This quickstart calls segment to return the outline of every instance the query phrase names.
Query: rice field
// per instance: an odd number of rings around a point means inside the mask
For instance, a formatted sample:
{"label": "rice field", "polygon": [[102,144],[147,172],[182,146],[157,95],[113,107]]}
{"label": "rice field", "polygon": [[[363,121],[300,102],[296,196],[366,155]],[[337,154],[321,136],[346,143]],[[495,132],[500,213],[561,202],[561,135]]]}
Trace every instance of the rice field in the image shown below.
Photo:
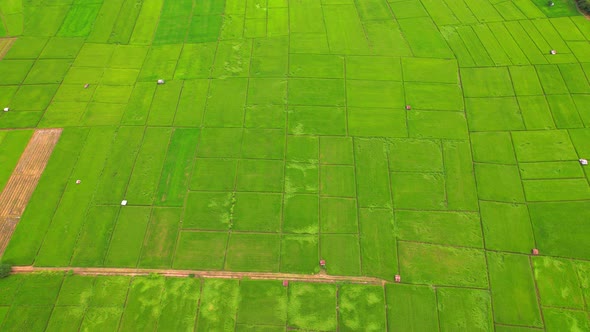
{"label": "rice field", "polygon": [[[556,0],[552,7],[544,0],[148,0],[39,1],[8,0],[0,2],[0,87],[0,123],[0,189],[5,186],[35,129],[63,127],[63,133],[0,261],[17,266],[133,268],[277,273],[277,280],[140,277],[88,277],[54,274],[15,275],[0,281],[0,331],[61,330],[133,330],[342,331],[346,330],[399,331],[590,331],[590,224],[590,172],[580,159],[590,159],[590,21],[578,12],[573,0]],[[283,287],[278,273],[314,274],[380,278],[383,285],[293,282]]]}

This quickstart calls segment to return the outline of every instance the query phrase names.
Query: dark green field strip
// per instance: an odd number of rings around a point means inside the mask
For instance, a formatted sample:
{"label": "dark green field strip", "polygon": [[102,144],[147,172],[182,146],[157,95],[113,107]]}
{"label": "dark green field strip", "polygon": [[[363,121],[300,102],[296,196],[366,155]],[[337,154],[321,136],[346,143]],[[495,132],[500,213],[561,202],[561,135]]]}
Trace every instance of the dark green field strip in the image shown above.
{"label": "dark green field strip", "polygon": [[71,261],[71,265],[76,266],[103,266],[104,259],[106,255],[120,209],[118,206],[94,206],[89,209],[84,224],[81,229]]}
{"label": "dark green field strip", "polygon": [[195,129],[176,129],[173,134],[171,139],[163,169],[157,193],[156,205],[171,206],[183,206],[184,200],[188,188],[190,177],[194,163],[194,157],[196,150],[199,130]]}
{"label": "dark green field strip", "polygon": [[[546,202],[529,204],[529,208],[537,242],[540,249],[547,253],[557,256],[587,259],[590,257],[590,252],[579,241],[589,233],[583,226],[583,221],[587,213],[586,208],[588,204],[586,200],[578,202]],[[562,220],[561,224],[557,220]]]}
{"label": "dark green field strip", "polygon": [[167,150],[169,145],[170,138],[172,134],[172,130],[168,128],[160,128],[152,127],[147,129],[132,172],[125,194],[124,199],[128,200],[130,205],[151,205],[154,201],[158,185],[164,164]]}
{"label": "dark green field strip", "polygon": [[120,203],[124,196],[134,165],[144,134],[144,128],[140,127],[120,127],[115,138],[111,152],[101,176],[94,199],[95,204],[116,204]]}
{"label": "dark green field strip", "polygon": [[359,212],[359,222],[361,253],[362,274],[382,278],[391,281],[397,272],[397,263],[396,240],[392,235],[394,232],[394,227],[393,216],[390,210],[383,210],[361,209]]}
{"label": "dark green field strip", "polygon": [[100,10],[100,4],[79,4],[71,6],[62,24],[60,29],[57,33],[57,36],[64,37],[85,37],[89,35],[92,30],[95,20]]}
{"label": "dark green field strip", "polygon": [[32,263],[50,225],[54,213],[69,180],[70,175],[78,159],[79,151],[85,142],[88,131],[83,129],[65,130],[60,139],[38,184],[37,189],[31,198],[18,226],[6,251],[3,256],[4,261],[27,265]]}
{"label": "dark green field strip", "polygon": [[354,144],[357,185],[357,194],[359,207],[376,207],[391,208],[391,194],[389,184],[389,175],[387,169],[388,162],[387,157],[384,152],[384,145],[381,141],[371,140],[355,139]]}
{"label": "dark green field strip", "polygon": [[542,317],[537,299],[537,293],[530,262],[528,256],[510,254],[488,253],[488,263],[492,296],[492,300],[494,308],[494,318],[497,323],[506,324],[543,327]]}
{"label": "dark green field strip", "polygon": [[470,161],[472,158],[469,149],[469,145],[467,141],[443,141],[443,150],[445,167],[447,202],[447,206],[450,210],[477,211],[477,192],[473,169]]}

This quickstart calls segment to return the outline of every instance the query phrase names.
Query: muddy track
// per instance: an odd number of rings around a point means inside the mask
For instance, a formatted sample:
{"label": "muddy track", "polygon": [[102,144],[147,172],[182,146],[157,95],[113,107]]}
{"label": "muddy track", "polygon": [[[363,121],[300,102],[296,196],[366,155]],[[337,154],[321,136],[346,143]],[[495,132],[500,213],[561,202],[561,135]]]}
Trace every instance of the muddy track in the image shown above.
{"label": "muddy track", "polygon": [[61,134],[62,129],[49,129],[45,130],[36,130],[20,158],[20,159],[0,196],[0,256],[2,255],[30,198],[33,193],[50,157],[53,150]]}
{"label": "muddy track", "polygon": [[154,269],[116,268],[73,267],[44,267],[22,266],[15,266],[11,268],[13,274],[20,274],[46,272],[70,272],[77,275],[91,275],[95,276],[99,275],[116,276],[143,276],[152,274],[156,274],[168,277],[188,277],[230,279],[240,279],[245,278],[261,280],[282,280],[331,283],[342,282],[362,284],[367,284],[384,285],[387,281],[382,279],[370,277],[340,276],[330,275],[323,273],[310,275],[302,274],[278,273],[254,272],[207,271],[194,270]]}

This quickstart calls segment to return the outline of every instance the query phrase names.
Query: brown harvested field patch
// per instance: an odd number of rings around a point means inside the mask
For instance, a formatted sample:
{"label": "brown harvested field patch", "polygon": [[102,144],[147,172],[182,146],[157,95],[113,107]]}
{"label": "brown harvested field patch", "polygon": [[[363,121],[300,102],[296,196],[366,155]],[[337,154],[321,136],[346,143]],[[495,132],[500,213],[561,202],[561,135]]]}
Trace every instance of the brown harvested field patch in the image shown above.
{"label": "brown harvested field patch", "polygon": [[0,255],[3,253],[30,198],[35,189],[62,131],[61,129],[49,129],[45,130],[37,130],[32,137],[20,158],[19,161],[0,196]]}
{"label": "brown harvested field patch", "polygon": [[0,60],[5,56],[10,49],[14,42],[15,42],[16,38],[0,38]]}

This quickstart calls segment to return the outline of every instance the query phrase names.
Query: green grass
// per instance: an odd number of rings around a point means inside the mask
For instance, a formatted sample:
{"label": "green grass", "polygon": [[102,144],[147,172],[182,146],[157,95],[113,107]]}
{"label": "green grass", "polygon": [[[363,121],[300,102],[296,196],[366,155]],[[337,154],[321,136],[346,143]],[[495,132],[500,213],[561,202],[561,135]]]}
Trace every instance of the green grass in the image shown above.
{"label": "green grass", "polygon": [[96,279],[92,296],[90,300],[90,305],[93,307],[117,307],[121,308],[124,306],[127,296],[128,289],[132,278],[116,276],[114,277],[110,277],[100,278]]}
{"label": "green grass", "polygon": [[389,182],[389,175],[387,171],[387,157],[384,150],[385,146],[381,141],[375,140],[355,140],[355,157],[357,180],[357,194],[359,207],[377,207],[392,208]]}
{"label": "green grass", "polygon": [[[579,246],[578,239],[584,236],[589,231],[583,226],[582,221],[585,217],[585,213],[584,208],[588,202],[582,201],[580,202],[555,202],[531,204],[530,208],[531,218],[536,240],[539,241],[539,247],[548,252],[560,256],[566,256],[584,259],[590,256],[590,252],[584,248]],[[563,221],[560,227],[554,222],[555,218],[559,218]]]}
{"label": "green grass", "polygon": [[235,327],[236,314],[239,301],[239,282],[235,280],[204,280],[201,292],[201,305],[204,310],[199,310],[196,329],[198,331],[223,330],[231,330]]}
{"label": "green grass", "polygon": [[[483,226],[486,248],[494,250],[528,253],[534,245],[534,236],[528,211],[525,204],[517,204],[481,201],[480,204],[481,219]],[[510,226],[503,222],[508,217],[511,221]]]}
{"label": "green grass", "polygon": [[150,204],[154,201],[158,184],[165,161],[165,157],[172,131],[171,129],[165,128],[151,128],[146,130],[143,141],[127,186],[124,198],[128,200],[132,205],[139,205]]}
{"label": "green grass", "polygon": [[223,268],[228,236],[227,233],[201,232],[181,232],[178,242],[178,246],[175,253],[173,267],[181,269],[187,269],[189,268],[207,270],[220,270]]}
{"label": "green grass", "polygon": [[18,131],[2,132],[1,136],[0,145],[0,187],[4,187],[8,181],[13,171],[17,165],[19,157],[22,154],[32,135],[31,131],[22,130],[24,131]]}
{"label": "green grass", "polygon": [[442,288],[437,290],[437,297],[439,308],[440,327],[445,330],[447,329],[451,330],[464,326],[468,326],[474,331],[488,331],[493,328],[492,306],[490,293],[485,290],[466,289],[454,288]]}
{"label": "green grass", "polygon": [[110,330],[118,328],[120,320],[122,313],[122,309],[116,308],[90,307],[87,312],[81,325],[80,329],[84,331],[89,331],[99,329],[105,329]]}
{"label": "green grass", "polygon": [[[30,308],[29,295],[12,304],[21,282],[0,284],[0,330],[133,330],[136,317],[146,315],[139,328],[170,330],[385,330],[525,330],[587,327],[588,293],[587,204],[590,199],[589,174],[578,159],[588,159],[590,75],[590,25],[569,0],[557,0],[551,8],[542,0],[490,1],[280,0],[170,1],[3,1],[0,5],[0,34],[19,37],[0,63],[0,108],[11,108],[0,114],[0,188],[4,187],[34,128],[66,128],[1,260],[16,265],[163,268],[319,274],[319,259],[327,260],[327,274],[384,278],[386,288],[350,285],[311,285],[297,301],[299,284],[282,288],[279,281],[261,283],[252,280],[214,281],[194,279],[136,279],[128,296],[129,278],[67,278],[58,297],[43,300],[52,310]],[[534,247],[542,257],[528,257]],[[390,283],[400,274],[403,285]]]}
{"label": "green grass", "polygon": [[93,293],[93,288],[95,281],[93,277],[85,276],[72,275],[64,277],[64,278],[56,304],[64,306],[88,305]]}
{"label": "green grass", "polygon": [[48,331],[54,331],[73,330],[78,329],[81,323],[84,316],[84,311],[83,307],[73,306],[56,306],[52,312],[48,323],[46,329]]}
{"label": "green grass", "polygon": [[319,228],[319,206],[317,197],[313,195],[294,195],[292,196],[286,196],[284,204],[283,229],[284,232],[293,233],[301,233],[314,234],[318,232]]}
{"label": "green grass", "polygon": [[165,330],[192,330],[195,323],[195,313],[198,307],[198,301],[200,297],[201,281],[197,279],[179,279],[171,278],[165,280],[165,284],[160,306],[161,312],[158,324],[159,328]]}
{"label": "green grass", "polygon": [[328,273],[336,275],[361,275],[361,264],[359,239],[357,234],[322,234],[320,238],[321,258],[326,260],[326,264]]}
{"label": "green grass", "polygon": [[119,329],[123,331],[132,331],[138,328],[143,329],[153,326],[158,322],[161,313],[160,308],[161,299],[163,294],[163,289],[165,285],[165,278],[152,278],[134,279],[131,283],[127,297],[125,311],[121,319]]}
{"label": "green grass", "polygon": [[176,241],[178,235],[182,210],[179,208],[157,208],[153,210],[145,237],[145,243],[143,246],[139,264],[140,267],[157,268],[171,267]]}
{"label": "green grass", "polygon": [[118,132],[113,142],[113,148],[103,170],[102,176],[94,197],[95,202],[101,204],[118,204],[124,196],[127,184],[131,175],[136,156],[137,156],[144,133],[143,128],[135,127],[121,127]]}
{"label": "green grass", "polygon": [[89,130],[81,129],[65,129],[61,137],[60,142],[56,147],[38,184],[39,188],[31,198],[27,209],[23,215],[25,222],[21,223],[13,235],[12,240],[3,257],[3,261],[25,265],[32,264],[47,231],[50,227],[51,220],[68,182],[70,174],[76,164],[79,151],[84,145]]}
{"label": "green grass", "polygon": [[356,203],[354,199],[335,197],[320,197],[320,227],[322,232],[329,233],[354,233],[358,232],[358,225]]}
{"label": "green grass", "polygon": [[240,282],[240,298],[237,315],[237,324],[270,325],[284,326],[287,319],[287,291],[279,281],[262,281],[244,280]]}
{"label": "green grass", "polygon": [[490,278],[490,283],[493,296],[492,300],[494,308],[494,320],[499,323],[503,324],[533,326],[542,326],[540,307],[537,301],[535,291],[535,284],[533,279],[533,275],[528,257],[521,255],[511,254],[489,253],[488,259]]}
{"label": "green grass", "polygon": [[339,299],[338,308],[339,306],[339,325],[342,330],[351,331],[356,331],[360,329],[368,331],[382,331],[386,329],[385,310],[384,311],[385,303],[383,288],[376,286],[344,285],[340,287],[338,295]]}
{"label": "green grass", "polygon": [[317,235],[283,235],[281,241],[280,271],[288,273],[315,273],[319,272],[319,254],[317,249],[319,241]]}
{"label": "green grass", "polygon": [[397,254],[397,247],[396,238],[393,237],[394,231],[394,223],[390,211],[378,209],[361,209],[359,212],[359,226],[361,253],[361,258],[362,274],[365,275],[379,277],[390,281],[398,270],[396,258]]}
{"label": "green grass", "polygon": [[136,266],[139,259],[150,216],[151,209],[146,207],[130,207],[121,208],[112,236],[110,240],[108,252],[104,262],[105,266]]}
{"label": "green grass", "polygon": [[3,278],[0,282],[2,294],[2,299],[0,303],[3,306],[8,306],[12,304],[14,298],[17,293],[18,289],[24,281],[25,277],[21,276],[15,276],[12,278]]}
{"label": "green grass", "polygon": [[3,328],[10,330],[44,331],[51,314],[51,307],[19,306],[13,306],[4,319]]}
{"label": "green grass", "polygon": [[275,272],[279,270],[279,257],[280,240],[279,236],[272,234],[238,233],[232,233],[228,242],[225,263],[225,269],[247,271]]}
{"label": "green grass", "polygon": [[[51,266],[67,265],[71,258],[76,246],[77,239],[83,226],[86,214],[91,202],[95,187],[98,183],[103,164],[109,152],[114,133],[113,128],[97,127],[90,130],[85,147],[80,153],[76,166],[72,171],[71,178],[57,207],[51,223],[35,261],[40,265]],[[83,180],[85,185],[76,185],[75,181],[79,179]]]}
{"label": "green grass", "polygon": [[442,244],[473,247],[477,247],[481,248],[483,246],[482,237],[479,221],[479,217],[477,213],[462,212],[449,212],[397,211],[396,216],[397,220],[396,224],[399,238],[404,240]]}
{"label": "green grass", "polygon": [[549,258],[540,258],[533,260],[535,271],[535,278],[537,282],[542,305],[576,309],[584,309],[584,298],[574,262],[568,260]]}
{"label": "green grass", "polygon": [[280,230],[281,212],[281,197],[277,194],[253,193],[237,193],[235,199],[235,206],[232,218],[233,225],[236,230],[249,231],[265,231],[276,232]]}
{"label": "green grass", "polygon": [[189,183],[191,171],[193,168],[193,159],[196,149],[199,131],[192,129],[177,129],[172,135],[166,158],[161,176],[156,199],[157,205],[170,206],[183,206],[184,200]]}
{"label": "green grass", "polygon": [[16,294],[12,303],[14,305],[35,305],[39,306],[48,305],[55,303],[63,281],[63,275],[57,274],[53,275],[37,274],[25,279],[23,283]]}
{"label": "green grass", "polygon": [[388,323],[388,329],[393,330],[420,331],[439,329],[439,321],[437,313],[437,296],[436,291],[433,287],[424,286],[404,285],[388,284],[385,289],[386,295]]}
{"label": "green grass", "polygon": [[336,306],[336,286],[329,284],[316,284],[292,283],[289,287],[288,318],[288,324],[296,328],[307,330],[335,330],[337,326],[337,318],[336,311],[332,309]]}
{"label": "green grass", "polygon": [[486,268],[485,253],[481,250],[415,243],[411,242],[400,242],[399,247],[399,255],[400,263],[399,267],[408,282],[415,283],[442,285],[487,288],[488,284],[488,278],[486,272]]}

